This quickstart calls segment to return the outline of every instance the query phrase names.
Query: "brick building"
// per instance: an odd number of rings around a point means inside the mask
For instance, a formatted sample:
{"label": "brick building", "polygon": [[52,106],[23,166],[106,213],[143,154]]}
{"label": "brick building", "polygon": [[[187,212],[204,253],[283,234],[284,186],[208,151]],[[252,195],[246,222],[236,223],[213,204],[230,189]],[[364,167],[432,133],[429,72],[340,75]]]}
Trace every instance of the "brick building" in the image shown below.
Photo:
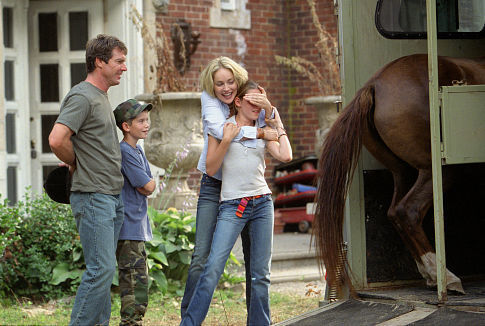
{"label": "brick building", "polygon": [[[41,192],[44,178],[59,162],[48,146],[47,137],[58,114],[61,101],[72,85],[84,79],[84,43],[99,33],[117,35],[128,47],[128,71],[123,77],[120,85],[110,89],[108,95],[113,106],[125,99],[148,91],[149,78],[144,67],[144,45],[139,33],[130,19],[130,12],[135,8],[146,16],[152,15],[161,23],[171,46],[170,29],[177,20],[184,19],[194,31],[200,32],[200,44],[191,58],[191,65],[183,77],[188,90],[198,91],[198,74],[210,59],[222,55],[228,56],[243,64],[252,78],[264,86],[273,105],[279,108],[290,135],[295,158],[313,153],[315,131],[318,123],[314,107],[303,105],[303,99],[310,96],[321,95],[316,84],[287,68],[276,64],[274,56],[300,56],[318,65],[320,61],[314,45],[318,39],[306,0],[68,0],[2,0],[0,55],[4,63],[0,67],[0,134],[0,196],[14,202],[20,200],[29,185],[36,192]],[[335,36],[337,20],[334,14],[334,0],[319,0],[315,6],[320,21]],[[196,187],[199,175],[194,169],[191,185]],[[267,173],[271,177],[273,162],[268,161]]]}
{"label": "brick building", "polygon": [[[317,84],[291,69],[276,63],[275,55],[288,57],[299,56],[312,62],[325,74],[316,46],[318,39],[317,30],[313,24],[310,9],[307,0],[246,0],[220,1],[180,0],[172,2],[155,12],[157,22],[163,26],[166,37],[170,40],[171,26],[181,19],[190,24],[192,30],[200,33],[200,42],[195,53],[191,57],[191,66],[182,78],[186,85],[186,90],[198,91],[198,77],[200,72],[211,59],[221,55],[227,56],[242,64],[248,70],[250,78],[261,84],[266,90],[271,103],[278,108],[290,137],[295,158],[314,154],[315,132],[318,127],[318,121],[315,107],[303,103],[304,99],[311,96],[331,94],[320,94]],[[333,0],[316,0],[316,11],[321,24],[335,37],[337,37],[337,19]],[[275,161],[269,158],[267,162],[266,176],[271,180]],[[197,186],[200,173],[194,169],[189,185],[194,188]],[[220,9],[229,5],[229,10]]]}

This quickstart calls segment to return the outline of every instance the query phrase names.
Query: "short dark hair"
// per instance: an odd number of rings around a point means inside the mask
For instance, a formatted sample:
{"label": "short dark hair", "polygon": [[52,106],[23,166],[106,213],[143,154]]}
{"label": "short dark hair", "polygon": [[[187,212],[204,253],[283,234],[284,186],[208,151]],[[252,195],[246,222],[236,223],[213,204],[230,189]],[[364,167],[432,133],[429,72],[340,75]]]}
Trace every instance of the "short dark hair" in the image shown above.
{"label": "short dark hair", "polygon": [[126,55],[127,53],[127,49],[124,43],[117,38],[117,37],[104,34],[98,34],[96,38],[89,40],[86,45],[86,69],[88,74],[96,69],[95,62],[96,58],[103,60],[106,64],[111,58],[113,49],[118,48]]}

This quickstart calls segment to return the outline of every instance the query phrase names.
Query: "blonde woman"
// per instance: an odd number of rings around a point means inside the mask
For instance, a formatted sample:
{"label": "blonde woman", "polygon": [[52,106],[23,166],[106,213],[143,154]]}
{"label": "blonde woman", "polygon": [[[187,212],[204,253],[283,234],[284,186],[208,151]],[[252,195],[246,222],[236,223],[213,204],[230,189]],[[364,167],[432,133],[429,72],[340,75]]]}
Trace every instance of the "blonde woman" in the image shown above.
{"label": "blonde woman", "polygon": [[201,325],[207,314],[214,291],[223,272],[226,262],[239,234],[247,225],[250,242],[250,260],[251,294],[247,321],[249,325],[271,325],[269,302],[270,268],[274,215],[274,209],[270,190],[264,177],[265,165],[264,155],[266,150],[275,158],[283,162],[291,161],[293,152],[279,116],[275,111],[275,125],[278,136],[276,141],[256,140],[256,148],[250,148],[233,140],[245,126],[261,127],[259,116],[262,108],[251,103],[250,99],[262,93],[257,84],[249,80],[241,88],[234,101],[235,115],[229,118],[224,128],[223,138],[219,141],[211,134],[209,138],[206,165],[208,175],[215,175],[222,167],[222,184],[220,196],[221,202],[209,257],[181,324],[185,326]]}
{"label": "blonde woman", "polygon": [[[209,62],[200,75],[200,84],[203,91],[201,97],[201,111],[203,126],[204,146],[198,164],[198,170],[202,172],[196,218],[196,240],[181,306],[181,317],[183,318],[209,254],[218,214],[222,172],[217,170],[211,177],[206,172],[206,160],[208,145],[208,137],[209,133],[217,139],[222,139],[224,125],[229,115],[229,108],[235,97],[239,86],[243,85],[248,79],[248,73],[243,67],[228,57],[218,57]],[[269,140],[276,140],[278,133],[274,130],[264,129],[253,126],[242,127],[234,141],[240,141],[249,148],[256,148],[256,138],[263,138]],[[263,127],[265,118],[272,116],[272,107],[261,87],[261,92],[251,98],[252,103],[263,108],[258,118],[259,124]],[[249,239],[246,232],[242,232],[242,240],[245,264],[247,271],[249,268]],[[246,298],[249,305],[251,279],[247,272],[246,279],[247,285]]]}

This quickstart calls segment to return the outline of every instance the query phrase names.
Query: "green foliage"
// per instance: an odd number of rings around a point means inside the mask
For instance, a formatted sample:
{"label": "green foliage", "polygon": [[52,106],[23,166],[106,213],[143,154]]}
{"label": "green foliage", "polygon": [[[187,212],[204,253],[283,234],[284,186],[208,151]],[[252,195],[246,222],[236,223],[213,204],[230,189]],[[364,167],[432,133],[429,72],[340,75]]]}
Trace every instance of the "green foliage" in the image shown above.
{"label": "green foliage", "polygon": [[181,281],[187,274],[195,239],[195,219],[191,214],[171,208],[164,212],[160,212],[149,206],[148,213],[152,224],[153,240],[146,242],[146,246],[150,279],[150,286],[153,285],[165,294],[169,289],[168,279]]}
{"label": "green foliage", "polygon": [[[0,205],[0,293],[0,299],[11,296],[38,299],[51,299],[74,294],[79,284],[85,267],[80,240],[70,206],[54,202],[45,195],[35,196],[28,191],[23,201],[19,201],[15,206],[9,206],[6,199]],[[179,296],[183,295],[183,287],[190,263],[195,239],[195,217],[188,213],[171,208],[162,213],[149,206],[148,212],[152,225],[153,239],[146,243],[151,289]],[[242,280],[225,271],[221,282],[237,283]],[[232,253],[227,266],[239,264]],[[117,277],[112,284],[117,285]]]}
{"label": "green foliage", "polygon": [[56,297],[74,292],[79,282],[81,270],[83,266],[82,252],[70,206],[54,202],[45,195],[41,196],[34,196],[28,190],[23,201],[19,201],[15,206],[8,206],[6,199],[0,206],[0,232],[2,236],[0,244],[0,275],[0,296],[4,297],[8,295],[25,296],[36,298],[47,298]]}

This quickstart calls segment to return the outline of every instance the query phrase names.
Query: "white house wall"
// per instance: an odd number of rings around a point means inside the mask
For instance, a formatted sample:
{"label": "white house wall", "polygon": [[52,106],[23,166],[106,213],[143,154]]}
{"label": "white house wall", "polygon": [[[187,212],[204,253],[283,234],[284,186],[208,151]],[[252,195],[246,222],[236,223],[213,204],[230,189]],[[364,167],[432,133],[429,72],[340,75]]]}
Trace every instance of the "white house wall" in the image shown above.
{"label": "white house wall", "polygon": [[[33,190],[38,193],[42,191],[42,181],[38,176],[43,174],[41,167],[32,169],[33,165],[31,157],[31,140],[39,137],[39,132],[33,132],[30,123],[32,114],[30,100],[39,94],[34,94],[31,86],[33,77],[29,75],[29,46],[34,46],[28,42],[32,39],[28,28],[29,22],[29,7],[40,1],[18,0],[0,0],[1,7],[8,6],[14,8],[14,49],[5,49],[1,39],[0,54],[4,61],[7,59],[14,60],[15,101],[5,101],[4,86],[4,64],[0,65],[0,192],[1,198],[7,198],[7,165],[15,165],[17,169],[17,200],[22,198],[26,187],[33,186]],[[128,17],[129,12],[134,5],[141,13],[143,8],[143,0],[99,0],[102,8],[102,23],[95,27],[96,31],[89,31],[90,37],[99,33],[105,33],[117,36],[127,45],[128,51],[127,64],[129,69],[123,77],[120,85],[112,88],[107,94],[113,107],[125,99],[135,96],[143,92],[143,43],[140,36]],[[16,154],[6,154],[6,148],[5,124],[7,112],[16,113]],[[73,10],[84,5],[93,0],[79,0],[71,2]],[[61,90],[59,103],[53,105],[57,111],[68,87],[60,86]],[[52,8],[56,10],[56,1],[41,1],[48,6],[52,3]],[[60,84],[65,85],[67,80],[59,80]],[[0,29],[3,25],[3,16],[0,15],[1,22]],[[4,37],[0,30],[0,38]],[[63,0],[63,5],[68,2]],[[34,178],[38,182],[33,182]]]}

